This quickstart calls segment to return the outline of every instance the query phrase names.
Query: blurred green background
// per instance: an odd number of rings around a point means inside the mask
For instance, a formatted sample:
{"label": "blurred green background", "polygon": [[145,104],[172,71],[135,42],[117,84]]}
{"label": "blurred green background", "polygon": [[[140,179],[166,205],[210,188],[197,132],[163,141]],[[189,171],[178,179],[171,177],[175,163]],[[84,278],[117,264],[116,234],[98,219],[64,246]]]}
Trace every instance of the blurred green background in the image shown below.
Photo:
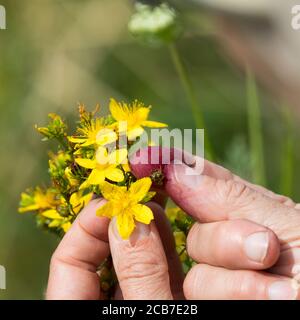
{"label": "blurred green background", "polygon": [[[7,290],[0,290],[0,299],[42,299],[46,287],[49,259],[58,242],[55,236],[36,229],[34,217],[29,214],[21,216],[17,211],[20,193],[26,188],[42,182],[47,183],[47,151],[50,145],[41,142],[41,137],[34,131],[33,124],[46,124],[48,112],[56,112],[71,122],[75,119],[78,103],[83,102],[92,109],[97,103],[107,106],[110,96],[127,101],[139,99],[153,106],[152,118],[169,124],[171,128],[194,128],[194,121],[168,51],[165,47],[153,49],[139,44],[128,34],[127,23],[132,11],[132,2],[123,0],[1,0],[7,11],[7,30],[0,30],[0,125],[1,147],[0,170],[0,263],[7,269]],[[200,7],[187,7],[180,5],[179,9],[186,29],[184,35],[177,44],[190,73],[206,119],[206,129],[209,133],[218,161],[246,178],[251,179],[249,152],[246,87],[244,73],[233,63],[216,39],[216,30],[210,13]],[[282,171],[282,154],[286,148],[286,135],[287,129],[278,100],[260,88],[259,93],[262,110],[265,161],[269,187],[279,193]],[[296,200],[299,174],[296,167],[293,173],[293,196]],[[295,164],[300,157],[291,148]],[[297,136],[298,130],[296,125],[290,135]]]}

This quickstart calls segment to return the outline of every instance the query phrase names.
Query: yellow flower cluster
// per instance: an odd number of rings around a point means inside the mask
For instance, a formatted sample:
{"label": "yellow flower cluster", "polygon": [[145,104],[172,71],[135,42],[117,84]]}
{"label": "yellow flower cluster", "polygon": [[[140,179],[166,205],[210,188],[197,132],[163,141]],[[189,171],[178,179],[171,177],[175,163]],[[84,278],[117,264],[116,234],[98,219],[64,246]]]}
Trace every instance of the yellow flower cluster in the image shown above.
{"label": "yellow flower cluster", "polygon": [[71,212],[69,212],[69,207],[66,200],[62,195],[58,194],[56,190],[50,188],[45,191],[38,187],[32,192],[23,192],[21,195],[21,201],[19,211],[20,213],[31,212],[37,212],[40,219],[48,219],[49,221],[47,225],[50,228],[61,228],[65,232],[67,232],[71,226],[73,216],[77,214],[90,200],[92,197],[92,193],[87,194],[83,196],[81,191],[72,194],[69,201]]}
{"label": "yellow flower cluster", "polygon": [[194,264],[194,261],[187,255],[186,244],[186,238],[190,228],[192,226],[193,222],[192,218],[190,217],[178,207],[171,208],[167,208],[166,213],[169,221],[170,221],[173,232],[176,248],[176,250],[181,260],[184,272],[187,273]]}
{"label": "yellow flower cluster", "polygon": [[[38,187],[32,190],[22,193],[19,212],[23,213],[31,211],[36,213],[38,223],[43,226],[58,233],[63,233],[67,231],[82,208],[86,206],[93,196],[103,197],[108,201],[105,205],[97,210],[97,215],[111,218],[116,216],[119,233],[126,240],[134,230],[136,221],[149,224],[153,218],[152,212],[144,203],[154,195],[150,190],[152,182],[149,177],[137,180],[130,171],[128,163],[128,150],[135,139],[142,135],[145,127],[165,127],[165,124],[148,120],[150,108],[135,100],[132,104],[121,103],[111,99],[109,106],[111,114],[105,117],[96,117],[97,107],[94,112],[87,112],[84,106],[79,107],[80,120],[75,134],[69,135],[67,131],[67,126],[58,115],[50,114],[51,120],[47,127],[38,128],[39,132],[44,135],[44,140],[55,139],[59,142],[59,151],[55,154],[50,154],[49,169],[52,185],[48,188]],[[124,136],[126,144],[123,146]]]}

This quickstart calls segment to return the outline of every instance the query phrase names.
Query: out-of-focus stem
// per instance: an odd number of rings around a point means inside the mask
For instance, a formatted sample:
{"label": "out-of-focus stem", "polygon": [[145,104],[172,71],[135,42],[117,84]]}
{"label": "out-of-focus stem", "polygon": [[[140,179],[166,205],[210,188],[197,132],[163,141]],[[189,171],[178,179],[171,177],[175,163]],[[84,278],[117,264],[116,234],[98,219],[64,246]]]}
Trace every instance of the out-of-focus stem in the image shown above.
{"label": "out-of-focus stem", "polygon": [[261,115],[260,105],[257,90],[255,79],[252,72],[248,67],[247,72],[247,98],[248,120],[248,128],[250,144],[250,151],[252,174],[253,182],[260,185],[266,185],[266,179],[264,157],[263,136],[262,132]]}
{"label": "out-of-focus stem", "polygon": [[[183,61],[181,58],[177,48],[175,44],[170,44],[169,47],[171,56],[177,72],[190,105],[193,116],[195,121],[196,127],[200,129],[205,128],[205,123],[202,111],[200,106],[198,102],[197,96],[191,80],[188,74],[187,70]],[[205,157],[213,162],[214,156],[212,148],[207,131],[206,129],[205,134]]]}
{"label": "out-of-focus stem", "polygon": [[287,196],[292,197],[293,189],[294,164],[294,147],[295,149],[294,130],[292,113],[289,107],[283,104],[282,109],[282,113],[285,126],[285,134],[283,138],[283,143],[281,163],[281,171],[280,192]]}

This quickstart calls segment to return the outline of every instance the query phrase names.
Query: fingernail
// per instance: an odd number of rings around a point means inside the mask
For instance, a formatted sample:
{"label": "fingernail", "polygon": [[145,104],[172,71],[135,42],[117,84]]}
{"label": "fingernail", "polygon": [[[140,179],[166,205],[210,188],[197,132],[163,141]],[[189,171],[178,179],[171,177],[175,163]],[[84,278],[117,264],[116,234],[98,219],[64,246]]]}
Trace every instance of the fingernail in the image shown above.
{"label": "fingernail", "polygon": [[115,238],[120,241],[129,241],[132,246],[135,246],[137,242],[149,236],[150,232],[151,232],[150,225],[147,225],[142,223],[136,222],[135,228],[133,232],[130,236],[129,239],[123,239],[120,234],[117,225],[117,220],[115,216],[111,221],[111,227]]}
{"label": "fingernail", "polygon": [[268,291],[269,299],[272,300],[294,300],[297,298],[299,286],[296,281],[292,280],[290,281],[278,281],[271,284]]}
{"label": "fingernail", "polygon": [[117,218],[115,217],[113,217],[110,223],[112,230],[113,233],[116,239],[121,240],[122,240],[121,236],[120,236],[117,225]]}
{"label": "fingernail", "polygon": [[145,224],[137,222],[136,221],[136,225],[135,229],[131,235],[129,240],[131,245],[134,246],[140,241],[146,238],[150,235],[150,225]]}
{"label": "fingernail", "polygon": [[187,187],[191,189],[197,189],[197,188],[201,183],[203,178],[201,174],[198,173],[195,169],[188,166],[184,164],[174,164],[173,166],[174,174],[175,178],[178,183]]}
{"label": "fingernail", "polygon": [[294,279],[298,281],[300,281],[300,266],[298,263],[296,266],[295,264],[292,268],[291,272],[293,276]]}
{"label": "fingernail", "polygon": [[269,243],[269,237],[267,232],[257,232],[247,237],[244,243],[244,247],[246,254],[249,259],[254,261],[257,262],[263,262],[267,254]]}

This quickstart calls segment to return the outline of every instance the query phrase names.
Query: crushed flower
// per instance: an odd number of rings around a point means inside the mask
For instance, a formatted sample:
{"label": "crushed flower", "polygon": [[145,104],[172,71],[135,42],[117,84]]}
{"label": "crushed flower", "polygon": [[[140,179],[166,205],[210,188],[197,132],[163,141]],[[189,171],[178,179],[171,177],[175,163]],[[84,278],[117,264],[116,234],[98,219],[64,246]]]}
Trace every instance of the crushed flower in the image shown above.
{"label": "crushed flower", "polygon": [[150,178],[143,178],[135,182],[127,189],[126,187],[118,186],[105,182],[101,186],[101,191],[103,196],[108,202],[103,206],[97,210],[97,215],[110,218],[116,217],[117,228],[120,234],[123,239],[128,239],[135,227],[135,221],[137,221],[148,225],[154,218],[153,214],[150,208],[140,202],[148,195],[152,182]]}

